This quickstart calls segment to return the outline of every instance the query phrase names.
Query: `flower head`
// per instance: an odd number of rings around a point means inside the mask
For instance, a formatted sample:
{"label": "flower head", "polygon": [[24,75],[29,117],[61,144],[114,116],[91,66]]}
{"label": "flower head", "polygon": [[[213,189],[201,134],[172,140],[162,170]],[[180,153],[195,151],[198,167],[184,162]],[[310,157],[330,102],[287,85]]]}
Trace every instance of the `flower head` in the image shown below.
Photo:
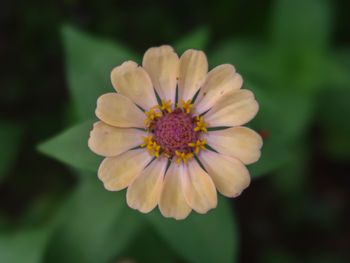
{"label": "flower head", "polygon": [[[232,65],[226,64],[218,66],[208,72],[208,65],[206,57],[202,51],[187,50],[180,58],[169,45],[148,49],[143,58],[142,67],[132,61],[128,61],[113,69],[111,75],[112,85],[118,93],[107,93],[97,99],[96,116],[101,120],[95,123],[88,142],[90,149],[96,153],[105,157],[98,170],[98,176],[107,190],[116,191],[127,188],[127,202],[129,206],[144,213],[151,212],[157,205],[164,216],[179,219],[187,218],[192,209],[199,213],[205,213],[217,205],[217,190],[222,194],[229,197],[236,197],[250,184],[249,173],[245,165],[255,162],[259,159],[263,139],[251,129],[240,126],[251,120],[258,112],[258,105],[252,92],[241,88],[243,80]],[[214,127],[228,127],[215,131]],[[156,92],[161,100],[158,104]]]}

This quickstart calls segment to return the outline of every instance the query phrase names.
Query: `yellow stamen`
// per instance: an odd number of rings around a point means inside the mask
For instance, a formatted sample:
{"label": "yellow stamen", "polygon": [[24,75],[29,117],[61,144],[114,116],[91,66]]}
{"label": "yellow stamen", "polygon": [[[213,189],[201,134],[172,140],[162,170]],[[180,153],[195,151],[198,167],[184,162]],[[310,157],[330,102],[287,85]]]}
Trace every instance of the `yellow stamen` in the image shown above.
{"label": "yellow stamen", "polygon": [[151,156],[155,155],[158,159],[159,156],[160,146],[155,143],[157,142],[153,142],[153,146],[151,150],[152,150],[150,153]]}
{"label": "yellow stamen", "polygon": [[193,147],[195,147],[195,154],[198,154],[200,148],[204,150],[206,150],[205,145],[204,147],[205,143],[206,145],[207,139],[203,140],[204,141],[197,140],[196,143],[188,143],[188,146]]}
{"label": "yellow stamen", "polygon": [[198,125],[194,128],[194,131],[202,131],[207,132],[207,130],[206,126],[211,125],[208,123],[204,123],[204,120],[202,115],[200,118],[197,116],[197,120],[199,120],[195,123]]}
{"label": "yellow stamen", "polygon": [[163,114],[159,112],[159,113],[154,112],[154,107],[150,109],[150,112],[145,111],[145,114],[149,117],[145,119],[144,123],[147,125],[150,121],[155,119],[155,118],[163,116],[161,115]]}
{"label": "yellow stamen", "polygon": [[141,144],[141,148],[142,147],[148,146],[146,148],[148,152],[150,152],[154,146],[155,142],[152,139],[152,135],[148,136],[150,137],[146,137],[142,136],[142,138],[145,142]]}
{"label": "yellow stamen", "polygon": [[176,162],[176,164],[179,164],[181,161],[182,160],[187,164],[188,159],[192,158],[194,156],[193,153],[188,153],[186,154],[182,152],[175,151],[175,155],[176,154],[178,158]]}
{"label": "yellow stamen", "polygon": [[171,109],[170,106],[171,100],[168,100],[165,104],[165,101],[163,100],[161,100],[162,104],[161,106],[159,105],[154,106],[153,108],[158,108],[163,111],[168,111],[166,112],[171,113]]}
{"label": "yellow stamen", "polygon": [[189,114],[192,108],[193,106],[194,108],[194,104],[191,104],[191,100],[188,100],[186,103],[184,100],[180,100],[180,101],[182,104],[182,108],[184,109],[187,114]]}

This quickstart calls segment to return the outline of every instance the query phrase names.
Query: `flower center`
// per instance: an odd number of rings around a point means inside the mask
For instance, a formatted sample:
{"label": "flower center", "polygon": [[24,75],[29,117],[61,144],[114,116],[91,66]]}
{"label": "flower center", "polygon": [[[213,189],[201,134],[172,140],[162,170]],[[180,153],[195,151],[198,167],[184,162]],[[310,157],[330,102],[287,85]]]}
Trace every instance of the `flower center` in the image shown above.
{"label": "flower center", "polygon": [[187,153],[191,152],[191,147],[187,144],[191,143],[195,143],[199,138],[199,132],[195,132],[194,130],[196,126],[195,117],[194,119],[189,115],[178,109],[175,111],[170,113],[166,113],[152,123],[150,128],[152,129],[154,133],[153,138],[157,145],[161,146],[161,149],[167,154],[171,156],[175,154],[176,151],[180,152]]}
{"label": "flower center", "polygon": [[174,156],[178,157],[176,163],[180,163],[182,159],[186,164],[188,159],[192,157],[199,152],[200,149],[206,150],[205,146],[206,140],[203,140],[203,133],[207,132],[206,128],[209,124],[204,122],[203,117],[195,116],[191,115],[191,110],[194,105],[190,103],[190,101],[185,102],[181,100],[180,101],[182,105],[177,104],[176,110],[172,111],[169,100],[166,104],[163,100],[161,105],[157,105],[151,108],[149,112],[144,112],[147,116],[145,122],[146,128],[150,134],[148,137],[143,137],[144,142],[140,147],[145,147],[152,157],[154,154],[157,158],[162,154],[172,160]]}

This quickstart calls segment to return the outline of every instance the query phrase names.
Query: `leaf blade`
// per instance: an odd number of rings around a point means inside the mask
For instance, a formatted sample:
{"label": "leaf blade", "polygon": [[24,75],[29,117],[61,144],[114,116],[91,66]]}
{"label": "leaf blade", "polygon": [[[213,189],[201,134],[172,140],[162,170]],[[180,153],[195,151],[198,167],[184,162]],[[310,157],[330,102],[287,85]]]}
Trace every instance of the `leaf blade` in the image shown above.
{"label": "leaf blade", "polygon": [[89,119],[93,117],[97,98],[104,93],[114,91],[110,82],[110,73],[112,69],[127,60],[135,60],[137,56],[128,49],[117,43],[101,38],[91,36],[73,27],[67,25],[62,27],[62,36],[65,52],[67,73],[66,72],[69,89],[74,108],[80,121]]}
{"label": "leaf blade", "polygon": [[88,170],[93,172],[97,171],[99,165],[103,158],[93,153],[88,147],[88,143],[89,133],[92,128],[93,121],[87,121],[80,124],[74,126],[66,130],[52,138],[40,144],[37,148],[40,152],[60,161],[64,163],[80,169]]}
{"label": "leaf blade", "polygon": [[169,245],[173,249],[181,256],[190,262],[232,262],[236,259],[238,248],[238,232],[235,219],[230,208],[228,200],[219,197],[218,207],[212,211],[205,215],[196,214],[193,211],[190,216],[184,220],[180,221],[176,221],[162,217],[159,212],[153,212],[146,217],[153,226]]}

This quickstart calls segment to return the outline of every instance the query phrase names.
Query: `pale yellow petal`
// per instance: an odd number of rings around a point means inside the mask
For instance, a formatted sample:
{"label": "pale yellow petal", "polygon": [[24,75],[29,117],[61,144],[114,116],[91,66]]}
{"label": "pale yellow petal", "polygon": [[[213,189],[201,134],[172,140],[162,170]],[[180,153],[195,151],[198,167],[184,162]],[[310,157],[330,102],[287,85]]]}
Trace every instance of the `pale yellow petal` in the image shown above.
{"label": "pale yellow petal", "polygon": [[143,68],[138,66],[134,61],[128,61],[119,66],[113,69],[111,73],[111,80],[114,87],[119,93],[131,99],[135,103],[142,108],[147,111],[152,107],[156,105],[157,103],[151,80],[148,74]]}
{"label": "pale yellow petal", "polygon": [[217,195],[215,186],[212,180],[208,174],[202,169],[194,158],[193,158],[188,161],[188,164],[182,164],[185,168],[188,171],[184,173],[187,175],[182,177],[183,181],[183,189],[185,198],[189,206],[197,212],[202,214],[213,208],[217,207]]}
{"label": "pale yellow petal", "polygon": [[201,151],[198,156],[201,162],[213,180],[219,192],[224,195],[230,197],[235,197],[239,195],[243,190],[249,186],[250,182],[250,177],[249,172],[245,166],[237,159],[213,152],[213,151],[208,150],[206,151]]}
{"label": "pale yellow petal", "polygon": [[217,101],[229,91],[236,90],[240,89],[243,83],[241,75],[235,72],[235,68],[229,64],[226,64],[218,66],[209,72],[196,100],[196,109],[198,113],[202,113],[206,111],[212,107]]}
{"label": "pale yellow petal", "polygon": [[259,159],[261,154],[260,150],[263,144],[261,136],[257,133],[251,129],[246,127],[234,127],[223,130],[213,131],[208,132],[206,137],[208,146],[209,145],[217,151],[225,155],[237,158],[245,164],[250,164],[255,162]]}
{"label": "pale yellow petal", "polygon": [[128,150],[137,146],[141,145],[143,142],[142,136],[147,136],[147,133],[143,131],[131,128],[124,128],[114,127],[107,124],[101,121],[94,123],[93,129],[90,133],[90,137],[88,141],[88,145],[91,150],[97,154],[107,157],[114,156],[118,155]]}
{"label": "pale yellow petal", "polygon": [[224,126],[237,126],[242,125],[248,122],[255,117],[258,111],[259,106],[252,92],[248,90],[244,90],[240,90],[230,91],[215,103],[215,104],[204,116],[205,122],[209,122],[211,127]]}
{"label": "pale yellow petal", "polygon": [[179,60],[178,56],[175,52],[172,47],[165,45],[159,47],[155,47],[148,49],[144,55],[143,60],[143,67],[148,73],[152,81],[153,85],[161,99],[164,99],[166,103],[169,99],[173,104],[175,100],[176,87],[178,72],[179,64]]}
{"label": "pale yellow petal", "polygon": [[159,207],[160,211],[164,217],[170,217],[174,218],[178,220],[183,219],[187,217],[191,211],[191,209],[188,205],[186,201],[183,193],[182,184],[182,177],[186,176],[185,171],[183,166],[172,163],[169,168],[165,176],[159,200]]}
{"label": "pale yellow petal", "polygon": [[154,160],[151,164],[144,169],[139,176],[137,176],[127,189],[127,203],[131,208],[139,210],[140,212],[147,213],[154,209],[157,205],[161,189],[163,184],[163,180],[167,163],[166,159],[159,158]]}
{"label": "pale yellow petal", "polygon": [[104,122],[110,125],[120,127],[132,127],[145,128],[144,121],[146,119],[146,115],[128,98],[120,94],[114,93],[108,93],[99,97],[97,101],[97,107],[95,112],[97,117]]}
{"label": "pale yellow petal", "polygon": [[149,154],[145,149],[138,149],[136,150],[131,150],[127,152],[121,154],[115,157],[108,157],[104,159],[99,168],[98,172],[98,176],[100,180],[104,183],[104,187],[108,190],[113,191],[117,191],[122,189],[128,186],[135,177],[139,175],[144,168],[150,161],[152,158]]}
{"label": "pale yellow petal", "polygon": [[192,100],[193,97],[204,82],[208,69],[208,64],[206,56],[202,51],[194,50],[190,49],[183,54],[180,59],[179,71],[178,86],[178,90],[179,100],[181,99],[185,101]]}

